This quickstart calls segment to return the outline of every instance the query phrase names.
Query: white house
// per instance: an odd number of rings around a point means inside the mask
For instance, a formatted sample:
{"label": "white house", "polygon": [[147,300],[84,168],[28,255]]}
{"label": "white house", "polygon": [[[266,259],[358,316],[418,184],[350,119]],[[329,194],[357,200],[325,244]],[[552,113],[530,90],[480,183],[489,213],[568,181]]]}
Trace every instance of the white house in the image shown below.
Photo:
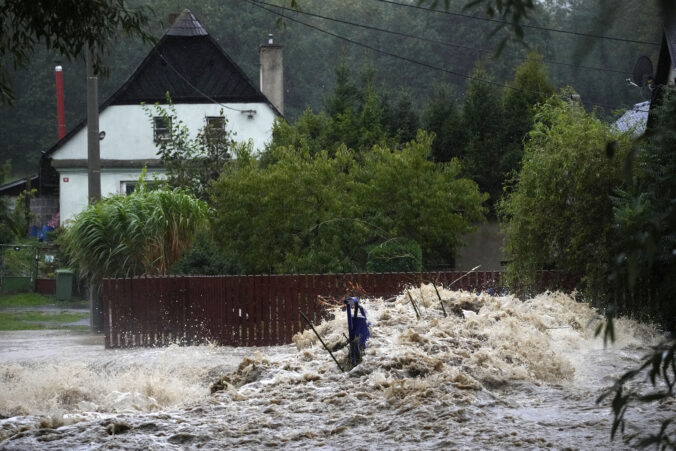
{"label": "white house", "polygon": [[[162,177],[163,169],[157,154],[156,141],[166,139],[166,125],[160,118],[150,118],[141,104],[166,103],[166,92],[170,95],[178,116],[195,133],[209,122],[222,124],[226,118],[228,129],[234,132],[236,141],[253,141],[254,147],[260,150],[270,140],[274,118],[281,116],[283,96],[281,92],[262,93],[230,58],[191,13],[185,9],[178,17],[132,75],[99,109],[99,129],[106,134],[100,142],[101,182],[101,196],[130,192],[145,166],[149,178],[155,176]],[[43,154],[43,160],[48,160],[58,173],[60,222],[68,221],[85,208],[88,202],[87,147],[87,127],[84,121]],[[260,47],[261,65],[267,72],[261,71],[262,91],[282,88],[281,46],[269,43]],[[278,104],[273,104],[269,99],[274,99]]]}

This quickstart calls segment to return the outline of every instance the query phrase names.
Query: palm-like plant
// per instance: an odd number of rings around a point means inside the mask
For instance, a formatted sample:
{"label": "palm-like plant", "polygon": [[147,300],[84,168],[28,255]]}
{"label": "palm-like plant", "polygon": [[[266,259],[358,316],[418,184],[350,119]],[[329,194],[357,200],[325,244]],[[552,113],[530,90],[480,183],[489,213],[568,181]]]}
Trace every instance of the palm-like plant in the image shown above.
{"label": "palm-like plant", "polygon": [[77,216],[74,222],[63,234],[61,240],[63,247],[71,262],[81,275],[93,282],[98,282],[104,277],[124,277],[146,274],[167,274],[169,269],[192,244],[196,232],[206,225],[209,209],[205,203],[182,191],[164,189],[148,191],[143,188],[128,196],[115,196],[104,199],[89,207]]}

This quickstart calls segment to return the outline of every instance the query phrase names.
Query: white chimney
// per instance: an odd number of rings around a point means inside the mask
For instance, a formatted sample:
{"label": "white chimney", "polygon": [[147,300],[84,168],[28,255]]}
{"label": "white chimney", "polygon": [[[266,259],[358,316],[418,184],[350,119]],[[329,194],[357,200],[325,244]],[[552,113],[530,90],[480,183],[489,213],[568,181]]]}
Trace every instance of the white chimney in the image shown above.
{"label": "white chimney", "polygon": [[283,64],[283,46],[274,43],[272,34],[268,35],[268,43],[261,45],[259,50],[260,62],[260,90],[277,109],[283,115],[284,101]]}

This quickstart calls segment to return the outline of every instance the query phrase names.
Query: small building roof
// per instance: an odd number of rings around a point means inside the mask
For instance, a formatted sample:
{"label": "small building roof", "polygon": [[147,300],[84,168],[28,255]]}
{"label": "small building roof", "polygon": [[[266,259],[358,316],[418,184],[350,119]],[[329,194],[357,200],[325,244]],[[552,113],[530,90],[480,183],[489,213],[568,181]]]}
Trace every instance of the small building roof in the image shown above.
{"label": "small building roof", "polygon": [[635,104],[632,108],[628,109],[620,118],[615,121],[612,128],[624,133],[630,133],[632,137],[636,138],[641,136],[645,133],[647,124],[650,106],[650,101],[647,101]]}
{"label": "small building roof", "polygon": [[28,183],[29,179],[32,187],[36,187],[35,183],[39,181],[39,178],[37,174],[32,175],[19,179],[0,185],[0,195],[15,196],[19,195],[22,192],[28,187]]}

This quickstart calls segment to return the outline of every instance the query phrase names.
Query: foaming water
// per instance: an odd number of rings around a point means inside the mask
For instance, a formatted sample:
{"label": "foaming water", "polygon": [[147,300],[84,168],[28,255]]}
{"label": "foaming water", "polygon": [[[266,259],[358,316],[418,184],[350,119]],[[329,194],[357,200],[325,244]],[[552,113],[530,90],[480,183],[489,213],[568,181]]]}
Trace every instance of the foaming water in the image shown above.
{"label": "foaming water", "polygon": [[[440,290],[448,316],[444,316],[433,286],[411,288],[410,293],[422,316],[418,320],[406,292],[391,302],[375,299],[362,300],[371,324],[371,335],[362,364],[342,374],[310,330],[294,337],[295,346],[264,348],[226,348],[210,346],[104,351],[100,345],[65,346],[75,351],[20,358],[19,344],[10,344],[0,369],[0,416],[0,447],[9,449],[77,447],[87,449],[103,444],[128,449],[258,447],[337,448],[502,448],[506,447],[555,448],[623,447],[622,442],[609,443],[610,418],[607,407],[594,405],[600,390],[612,383],[612,378],[637,363],[643,351],[658,338],[655,330],[627,320],[617,322],[617,342],[607,349],[592,333],[596,312],[563,293],[546,293],[524,302],[511,296],[498,297]],[[336,309],[335,317],[316,328],[341,363],[347,364],[347,348],[341,348],[346,330],[345,313]],[[675,415],[676,406],[666,404],[648,413],[630,413],[630,428],[650,428],[658,419]]]}

